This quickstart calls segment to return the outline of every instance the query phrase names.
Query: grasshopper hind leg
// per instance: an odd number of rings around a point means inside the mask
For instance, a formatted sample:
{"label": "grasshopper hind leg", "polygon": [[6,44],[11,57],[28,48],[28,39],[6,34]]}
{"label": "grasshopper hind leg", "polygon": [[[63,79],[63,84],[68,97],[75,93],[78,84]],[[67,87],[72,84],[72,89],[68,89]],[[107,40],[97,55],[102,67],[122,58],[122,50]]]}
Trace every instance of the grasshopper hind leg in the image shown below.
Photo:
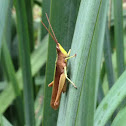
{"label": "grasshopper hind leg", "polygon": [[75,87],[73,88],[77,88],[75,84],[67,77],[67,72],[66,67],[64,67],[64,71],[66,79]]}
{"label": "grasshopper hind leg", "polygon": [[56,99],[54,103],[54,106],[58,106],[60,102],[61,93],[63,92],[64,87],[66,79],[64,72],[63,74],[61,74],[59,82],[59,85],[57,94]]}
{"label": "grasshopper hind leg", "polygon": [[53,80],[49,85],[48,83],[48,87],[52,87],[54,82]]}

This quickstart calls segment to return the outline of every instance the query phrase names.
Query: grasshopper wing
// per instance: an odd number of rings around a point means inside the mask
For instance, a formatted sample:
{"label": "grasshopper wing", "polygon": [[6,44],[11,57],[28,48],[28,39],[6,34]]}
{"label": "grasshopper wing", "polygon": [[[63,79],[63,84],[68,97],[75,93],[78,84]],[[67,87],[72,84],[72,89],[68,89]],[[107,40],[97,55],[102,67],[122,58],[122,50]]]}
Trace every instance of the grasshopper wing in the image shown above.
{"label": "grasshopper wing", "polygon": [[64,73],[62,73],[60,77],[58,90],[55,102],[54,101],[54,105],[57,109],[58,108],[60,101],[61,94],[63,90],[65,84],[66,78]]}

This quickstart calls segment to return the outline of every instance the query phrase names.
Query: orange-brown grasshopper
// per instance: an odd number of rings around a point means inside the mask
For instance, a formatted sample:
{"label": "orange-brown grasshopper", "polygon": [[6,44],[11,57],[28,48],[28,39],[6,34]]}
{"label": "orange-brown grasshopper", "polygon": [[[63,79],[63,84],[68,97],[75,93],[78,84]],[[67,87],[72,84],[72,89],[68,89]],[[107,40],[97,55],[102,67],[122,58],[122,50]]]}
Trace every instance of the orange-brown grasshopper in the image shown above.
{"label": "orange-brown grasshopper", "polygon": [[55,73],[54,80],[47,86],[52,87],[53,85],[52,94],[51,103],[50,103],[52,108],[56,110],[57,109],[58,109],[60,102],[61,93],[66,91],[66,79],[76,88],[77,88],[73,82],[68,78],[67,73],[67,60],[71,58],[76,56],[76,54],[72,56],[68,56],[70,55],[71,48],[68,52],[68,54],[64,49],[59,43],[57,40],[57,39],[53,30],[51,24],[47,15],[46,13],[46,15],[47,19],[50,27],[53,34],[53,36],[49,30],[41,20],[41,22],[51,36],[55,42],[56,44],[57,55],[55,69]]}

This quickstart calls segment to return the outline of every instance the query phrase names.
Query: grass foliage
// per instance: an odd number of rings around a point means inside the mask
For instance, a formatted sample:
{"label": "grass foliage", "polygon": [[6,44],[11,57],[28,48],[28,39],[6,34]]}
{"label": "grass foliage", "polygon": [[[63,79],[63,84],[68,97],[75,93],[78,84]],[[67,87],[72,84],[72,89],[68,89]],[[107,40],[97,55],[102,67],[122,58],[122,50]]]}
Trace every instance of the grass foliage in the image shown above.
{"label": "grass foliage", "polygon": [[[0,126],[57,126],[125,126],[126,122],[125,118],[126,112],[126,73],[125,69],[126,61],[126,43],[124,42],[126,39],[126,24],[125,20],[126,11],[124,5],[126,4],[121,0],[53,0],[37,0],[33,1],[17,0],[9,1],[11,0],[0,1],[0,14],[1,12],[0,21]],[[77,54],[76,57],[68,60],[68,77],[77,85],[77,90],[66,80],[67,87],[67,91],[61,95],[60,105],[58,110],[53,110],[50,106],[50,101],[52,92],[52,88],[49,88],[48,85],[54,78],[56,54],[56,45],[53,39],[48,34],[45,28],[41,25],[41,19],[51,31],[48,22],[44,13],[47,13],[58,41],[67,52],[71,49],[71,55]]]}

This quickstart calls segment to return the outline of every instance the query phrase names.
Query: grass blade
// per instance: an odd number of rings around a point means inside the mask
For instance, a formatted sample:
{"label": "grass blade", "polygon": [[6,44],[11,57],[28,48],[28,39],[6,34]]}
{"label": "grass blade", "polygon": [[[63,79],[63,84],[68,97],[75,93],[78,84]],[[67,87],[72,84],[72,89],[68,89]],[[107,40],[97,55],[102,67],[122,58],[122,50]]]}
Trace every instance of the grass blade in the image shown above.
{"label": "grass blade", "polygon": [[[70,48],[72,40],[74,29],[75,24],[78,10],[79,5],[79,1],[76,0],[72,1],[68,0],[70,1],[59,0],[61,1],[53,0],[51,4],[51,8],[50,19],[53,29],[59,42],[67,52]],[[53,41],[51,37],[50,36],[48,50],[48,54],[46,68],[46,81],[45,86],[44,101],[43,118],[43,125],[46,126],[53,125],[55,126],[57,122],[57,119],[58,111],[54,111],[50,106],[51,95],[52,89],[50,88],[48,88],[48,84],[53,80],[55,64],[56,54],[56,45],[54,41]]]}
{"label": "grass blade", "polygon": [[[1,44],[3,40],[3,36],[5,31],[7,21],[8,11],[10,11],[9,8],[10,10],[9,6],[11,3],[11,1],[9,0],[5,0],[7,1],[0,1],[0,10],[1,14],[0,19],[0,48],[1,50]],[[0,51],[0,52],[1,52],[2,51]]]}
{"label": "grass blade", "polygon": [[8,83],[5,81],[0,81],[0,91],[4,90],[6,87]]}
{"label": "grass blade", "polygon": [[126,115],[125,117],[126,113],[126,107],[121,110],[120,111],[117,115],[112,123],[112,125],[110,126],[125,126],[126,124]]}
{"label": "grass blade", "polygon": [[101,103],[98,107],[95,114],[94,122],[94,126],[104,126],[115,110],[125,97],[126,95],[126,71],[124,72],[123,73],[115,83],[108,93],[105,97]]}
{"label": "grass blade", "polygon": [[[107,74],[107,75],[109,86],[110,89],[114,83],[114,74],[112,62],[111,50],[110,39],[109,31],[108,27],[106,27],[105,37],[104,48],[104,52],[105,62],[105,66]],[[105,25],[107,26],[109,25]]]}
{"label": "grass blade", "polygon": [[1,120],[0,118],[0,126],[13,126],[4,116],[0,116]]}
{"label": "grass blade", "polygon": [[116,46],[116,55],[117,65],[117,69],[118,77],[121,75],[125,68],[124,67],[124,50],[123,35],[123,24],[122,9],[122,0],[114,0],[114,35],[115,39],[114,37],[115,41],[114,39]]}
{"label": "grass blade", "polygon": [[35,124],[34,113],[34,109],[33,92],[33,87],[31,73],[30,55],[30,49],[29,45],[30,43],[30,39],[28,31],[28,21],[26,15],[26,11],[25,7],[26,7],[24,0],[21,1],[15,0],[15,4],[17,19],[17,28],[19,40],[19,44],[20,60],[22,69],[23,83],[24,102],[25,116],[25,122],[27,126],[34,126]]}
{"label": "grass blade", "polygon": [[98,88],[98,92],[97,95],[98,93],[97,97],[98,95],[97,100],[98,104],[100,104],[100,103],[104,97],[104,94],[102,86],[105,75],[105,63],[103,62],[102,68],[100,74],[99,84],[97,85],[99,85]]}
{"label": "grass blade", "polygon": [[24,1],[25,3],[26,11],[26,15],[28,24],[26,25],[28,25],[28,29],[29,41],[30,43],[29,44],[31,53],[34,49],[34,45],[33,34],[33,19],[32,12],[33,0],[26,0]]}
{"label": "grass blade", "polygon": [[40,126],[40,125],[42,121],[42,117],[43,107],[43,103],[44,89],[43,91],[44,87],[44,84],[43,84],[40,89],[37,96],[35,103],[35,119],[36,125],[34,126]]}

